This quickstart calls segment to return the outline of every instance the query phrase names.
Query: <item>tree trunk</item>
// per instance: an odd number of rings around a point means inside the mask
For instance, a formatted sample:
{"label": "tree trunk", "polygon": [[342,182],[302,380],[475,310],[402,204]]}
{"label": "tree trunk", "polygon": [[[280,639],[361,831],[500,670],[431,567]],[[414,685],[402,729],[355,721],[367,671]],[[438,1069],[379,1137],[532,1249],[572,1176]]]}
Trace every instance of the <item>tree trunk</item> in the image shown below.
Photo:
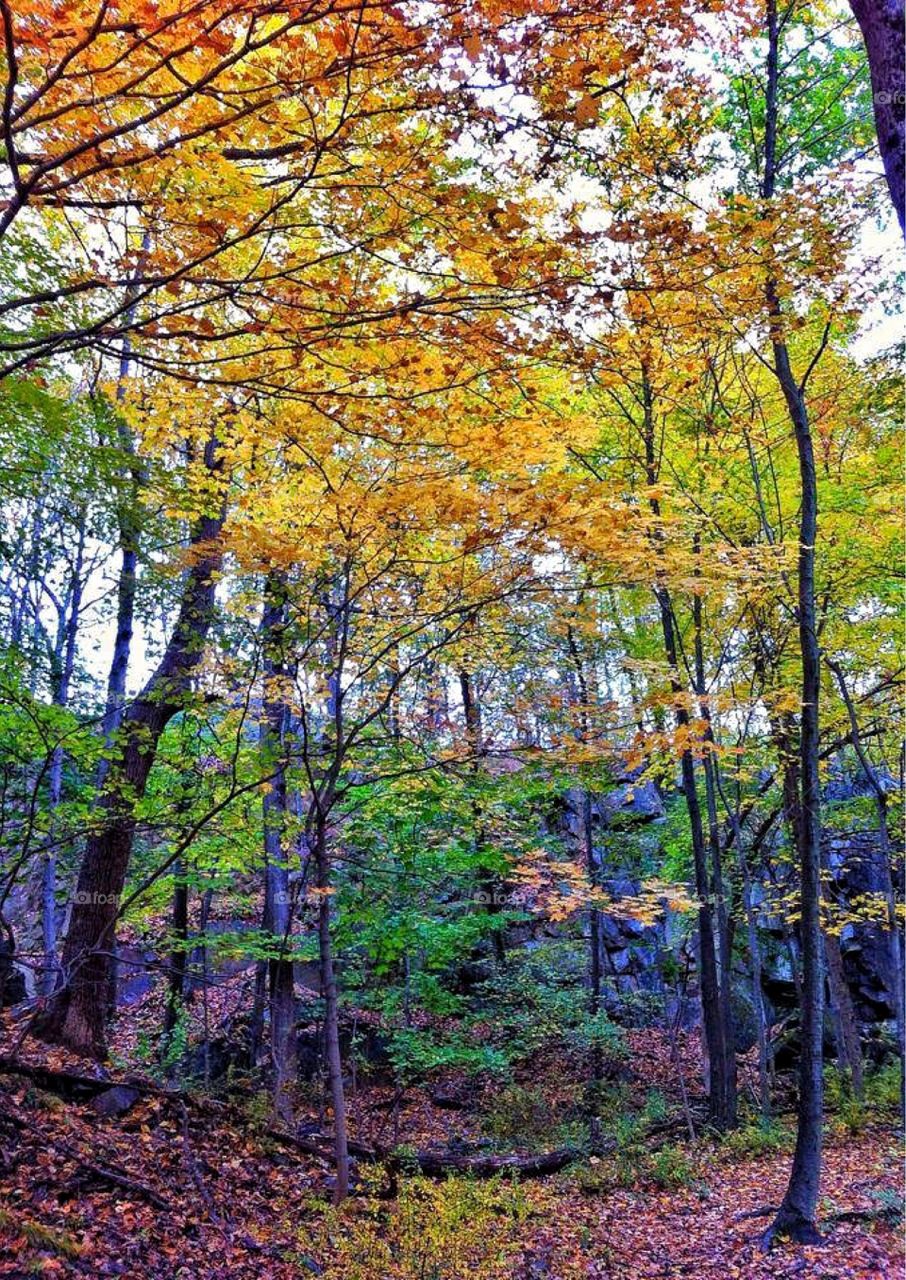
{"label": "tree trunk", "polygon": [[[797,620],[802,673],[799,760],[801,794],[799,806],[800,940],[802,956],[802,1021],[797,1136],[790,1180],[777,1216],[763,1238],[766,1246],[778,1235],[787,1235],[804,1244],[820,1241],[816,1220],[822,1160],[824,971],[821,923],[819,731],[820,655],[815,594],[815,555],[818,508],[817,480],[813,444],[803,388],[795,379],[783,330],[784,318],[774,279],[767,279],[765,287],[774,371],[785,401],[796,443],[800,485],[800,513],[797,588]],[[779,30],[776,0],[768,0],[767,17],[768,54],[765,111],[765,148],[762,196],[767,203],[775,195],[779,75]]]}
{"label": "tree trunk", "polygon": [[[719,969],[720,1010],[724,1043],[723,1071],[725,1076],[722,1089],[725,1100],[725,1123],[727,1127],[735,1127],[737,1120],[737,1071],[732,1004],[732,941],[729,912],[724,884],[720,830],[717,811],[716,758],[710,749],[703,757],[711,878],[711,890],[717,925],[717,954]],[[705,673],[701,595],[695,592],[692,603],[694,636],[695,685],[701,714],[706,726],[705,740],[710,748],[715,747]],[[697,531],[694,540],[695,576],[699,577],[700,538]]]}
{"label": "tree trunk", "polygon": [[863,1078],[861,1048],[852,999],[845,977],[839,936],[827,930],[824,936],[824,950],[829,994],[837,1044],[838,1068],[845,1074],[856,1097],[861,1098],[863,1090]]}
{"label": "tree trunk", "polygon": [[756,912],[752,897],[752,878],[748,860],[743,844],[743,834],[738,809],[731,805],[721,781],[721,767],[715,759],[714,764],[714,780],[729,818],[741,881],[741,899],[746,924],[758,1048],[759,1100],[762,1117],[768,1119],[771,1110],[770,1083],[771,1075],[767,1015],[762,981],[763,969],[761,945],[758,933]]}
{"label": "tree trunk", "polygon": [[768,1235],[789,1235],[803,1244],[819,1239],[816,1222],[821,1166],[823,1107],[823,1015],[824,995],[823,944],[821,928],[819,730],[820,661],[814,589],[815,544],[817,533],[817,485],[812,439],[803,395],[793,375],[785,342],[780,335],[779,305],[769,289],[772,314],[775,369],[785,397],[795,433],[799,462],[801,493],[798,570],[798,629],[802,669],[799,765],[801,796],[799,807],[800,941],[802,957],[802,1025],[797,1140],[790,1182],[782,1204]]}
{"label": "tree trunk", "polygon": [[[136,822],[136,805],[143,797],[160,738],[171,718],[185,707],[193,673],[200,660],[213,613],[216,575],[223,560],[219,539],[224,515],[201,517],[193,531],[191,545],[196,557],[187,574],[176,624],[159,666],[123,716],[120,749],[110,761],[103,790],[98,798],[95,828],[89,836],[80,870],[62,961],[63,984],[36,1029],[46,1039],[101,1060],[106,1056],[106,1016],[115,942],[115,928],[133,844]],[[211,472],[218,471],[216,441],[206,447],[205,462]]]}
{"label": "tree trunk", "polygon": [[[589,939],[590,989],[589,1014],[595,1019],[601,1011],[602,982],[600,909],[593,901],[589,911]],[[567,639],[576,677],[579,721],[576,730],[576,736],[580,744],[585,745],[589,742],[589,691],[585,668],[573,628],[570,623],[567,628]],[[593,889],[597,886],[598,872],[594,843],[592,794],[586,785],[582,794],[583,853],[587,875]],[[590,1081],[596,1087],[602,1079],[602,1062],[600,1046],[596,1034],[592,1042]],[[593,1143],[600,1140],[595,1119],[591,1134]],[[595,1095],[592,1100],[595,1105],[598,1101]]]}
{"label": "tree trunk", "polygon": [[[55,817],[62,798],[63,786],[64,751],[61,744],[54,749],[50,767],[48,800],[49,820],[48,840],[42,858],[42,925],[43,965],[40,989],[45,996],[51,994],[56,986],[58,975],[57,952],[56,890],[57,886],[56,829]],[[69,705],[84,585],[83,578],[85,543],[85,511],[83,507],[79,513],[77,547],[68,594],[67,609],[61,620],[61,640],[59,669],[54,676],[53,703],[63,709]]]}
{"label": "tree trunk", "polygon": [[[477,782],[481,775],[480,759],[484,753],[481,708],[474,679],[465,668],[459,670],[459,681],[464,713],[466,735],[472,757],[470,769],[473,779]],[[499,915],[506,888],[491,869],[482,868],[480,872],[481,893],[484,899],[484,912],[492,917]],[[475,797],[471,806],[474,822],[474,844],[476,852],[480,855],[486,841],[481,804]],[[490,936],[497,964],[503,965],[506,961],[505,944],[501,928],[494,928]]]}
{"label": "tree trunk", "polygon": [[284,648],[287,616],[285,575],[275,571],[267,575],[264,593],[264,608],[261,625],[264,689],[260,742],[267,769],[273,772],[262,802],[266,885],[265,898],[265,927],[274,951],[268,963],[271,1056],[274,1075],[274,1112],[285,1121],[291,1119],[291,1106],[287,1090],[294,1077],[296,1061],[293,963],[286,955],[292,924],[288,865],[285,846],[287,805],[286,740],[289,712],[282,683],[286,673]]}
{"label": "tree trunk", "polygon": [[865,44],[871,76],[872,96],[878,143],[892,202],[898,217],[902,233],[906,235],[906,208],[904,204],[904,146],[906,142],[904,115],[906,108],[906,79],[904,71],[904,0],[850,0],[850,5],[860,27]]}
{"label": "tree trunk", "polygon": [[[700,988],[704,1037],[708,1063],[709,1112],[712,1123],[721,1130],[732,1126],[737,1100],[728,1096],[728,1085],[732,1075],[727,1064],[729,1054],[733,1052],[731,1034],[725,1022],[725,1008],[720,985],[710,879],[702,816],[697,789],[695,763],[688,747],[681,754],[682,787],[689,819],[698,907]],[[670,682],[674,700],[674,717],[677,728],[684,731],[689,729],[690,716],[682,701],[683,687],[679,679],[679,657],[670,594],[658,570],[654,591],[659,609],[665,655],[670,671]],[[646,478],[651,486],[657,483],[657,474],[652,395],[647,369],[642,368]],[[660,504],[656,498],[650,498],[650,507],[655,518],[660,518]]]}
{"label": "tree trunk", "polygon": [[350,1174],[345,1092],[343,1077],[339,1032],[338,989],[334,965],[330,928],[331,906],[330,860],[324,823],[318,822],[315,846],[315,858],[318,894],[318,928],[321,988],[324,1005],[324,1023],[325,1053],[333,1117],[334,1153],[336,1180],[333,1197],[335,1203],[340,1204],[348,1195]]}
{"label": "tree trunk", "polygon": [[[105,741],[105,752],[99,764],[97,786],[100,791],[105,778],[115,734],[120,724],[125,704],[127,678],[133,633],[138,570],[139,525],[138,498],[144,478],[144,470],[137,456],[134,441],[128,425],[122,417],[117,418],[117,436],[124,464],[120,469],[120,477],[126,492],[117,503],[116,514],[121,561],[117,584],[116,628],[113,651],[108,676],[104,716],[101,725]],[[131,357],[131,342],[128,333],[124,338],[120,361],[116,391],[117,404],[124,402]],[[150,246],[150,234],[146,231],[143,240],[143,253]],[[126,314],[130,322],[134,314],[134,304],[130,304]]]}
{"label": "tree trunk", "polygon": [[186,975],[188,956],[188,922],[189,890],[185,874],[186,870],[184,861],[181,857],[173,866],[174,884],[172,906],[172,924],[174,944],[170,957],[170,965],[168,977],[168,994],[164,1017],[162,1049],[161,1057],[166,1058],[171,1046],[174,1032],[185,996]]}

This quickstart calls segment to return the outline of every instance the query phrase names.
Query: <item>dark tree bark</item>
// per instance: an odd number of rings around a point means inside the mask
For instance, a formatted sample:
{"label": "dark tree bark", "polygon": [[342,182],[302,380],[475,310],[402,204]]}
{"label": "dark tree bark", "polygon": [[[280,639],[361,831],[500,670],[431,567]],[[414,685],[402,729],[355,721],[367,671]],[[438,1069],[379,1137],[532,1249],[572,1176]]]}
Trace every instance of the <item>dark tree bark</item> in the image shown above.
{"label": "dark tree bark", "polygon": [[[467,740],[471,757],[471,771],[474,779],[478,779],[481,767],[480,761],[484,752],[481,707],[474,677],[467,669],[461,668],[459,672],[459,681],[464,713]],[[505,886],[490,869],[483,869],[480,876],[481,891],[485,899],[484,907],[486,914],[492,917],[500,913]],[[480,802],[475,798],[471,806],[475,826],[474,841],[476,852],[480,853],[485,844],[486,836]],[[495,927],[491,936],[496,962],[501,965],[506,963],[506,950],[502,930]]]}
{"label": "dark tree bark", "polygon": [[[733,1126],[736,1114],[735,1079],[735,1068],[728,1067],[728,1058],[734,1051],[731,1030],[725,1021],[726,1004],[722,996],[718,960],[718,947],[704,828],[697,787],[695,763],[691,750],[685,749],[681,756],[682,788],[689,819],[698,907],[700,988],[705,1045],[709,1062],[709,1110],[712,1123],[722,1130]],[[665,655],[670,671],[671,690],[675,698],[674,720],[678,729],[688,731],[691,717],[681,698],[685,691],[679,677],[679,654],[671,596],[659,573],[654,590],[659,610]],[[658,475],[655,441],[652,393],[647,370],[642,368],[643,423],[646,475],[649,485],[656,486]],[[650,498],[650,507],[655,518],[660,518],[660,504],[656,498]]]}
{"label": "dark tree bark", "polygon": [[[797,567],[797,623],[802,676],[799,748],[798,844],[800,888],[800,943],[802,960],[801,1047],[796,1145],[789,1184],[777,1215],[764,1237],[766,1247],[778,1235],[789,1236],[801,1243],[820,1242],[816,1220],[822,1161],[824,972],[821,921],[821,891],[819,743],[820,654],[815,593],[815,552],[818,529],[818,499],[816,465],[804,387],[794,375],[784,334],[784,319],[775,280],[768,279],[765,286],[774,372],[783,395],[796,443],[800,486],[799,549]],[[768,54],[765,111],[766,128],[762,196],[767,203],[775,196],[777,123],[779,90],[779,32],[776,0],[768,0],[767,17]]]}
{"label": "dark tree bark", "polygon": [[728,815],[736,853],[741,885],[741,900],[746,926],[758,1046],[759,1100],[762,1117],[767,1119],[771,1111],[770,1081],[771,1071],[768,1031],[768,1016],[766,1011],[762,977],[763,973],[762,951],[757,925],[757,916],[752,894],[752,879],[748,856],[744,848],[743,834],[738,809],[731,805],[721,782],[721,768],[716,760],[714,766],[714,779]]}
{"label": "dark tree bark", "polygon": [[348,1196],[350,1175],[349,1146],[339,1029],[338,989],[333,954],[330,927],[331,905],[331,885],[330,860],[325,824],[319,820],[316,827],[314,855],[319,900],[318,907],[318,933],[321,983],[324,1006],[324,1024],[325,1052],[333,1118],[334,1156],[336,1179],[333,1197],[335,1203],[340,1203]]}
{"label": "dark tree bark", "polygon": [[174,883],[171,920],[174,942],[170,957],[167,1004],[165,1008],[163,1032],[162,1057],[166,1056],[173,1038],[181,1006],[185,996],[188,955],[188,924],[189,890],[185,874],[185,861],[181,857],[173,866]]}
{"label": "dark tree bark", "polygon": [[849,0],[863,36],[870,70],[874,113],[878,143],[892,202],[898,218],[902,233],[906,236],[906,198],[904,194],[904,148],[906,141],[904,118],[906,111],[906,77],[904,73],[904,0]]}
{"label": "dark tree bark", "polygon": [[[590,1015],[594,1018],[601,1012],[602,980],[601,949],[601,921],[599,907],[593,903],[589,911]],[[579,722],[576,729],[577,740],[583,745],[589,742],[589,691],[585,668],[572,624],[567,626],[567,640],[575,672],[579,705]],[[592,796],[587,786],[582,793],[583,856],[590,884],[595,888],[598,878],[598,869],[594,846]],[[602,1079],[602,1060],[600,1046],[595,1038],[591,1053],[591,1084],[596,1087]],[[593,1141],[599,1140],[596,1122],[592,1134]]]}
{"label": "dark tree bark", "polygon": [[283,574],[275,570],[267,576],[264,592],[264,607],[261,626],[264,690],[260,743],[271,775],[269,788],[262,799],[266,886],[265,891],[265,927],[276,953],[269,958],[268,969],[271,1056],[274,1075],[274,1110],[285,1121],[292,1117],[287,1090],[294,1076],[296,1062],[293,963],[286,955],[292,923],[288,864],[285,843],[288,800],[285,756],[289,709],[281,683],[286,674],[285,635],[287,620],[286,585]]}
{"label": "dark tree bark", "polygon": [[[121,721],[125,705],[127,679],[134,625],[135,602],[138,579],[138,559],[140,530],[139,497],[145,477],[144,468],[138,457],[130,428],[122,416],[118,414],[116,426],[117,439],[121,453],[120,478],[122,488],[116,506],[118,537],[121,559],[117,585],[116,629],[107,685],[104,717],[101,726],[107,748],[100,761],[97,784],[99,789],[103,784],[115,734]],[[124,339],[120,358],[116,392],[117,405],[124,401],[131,362],[131,340],[128,332]],[[143,236],[142,253],[147,252],[150,245],[150,234],[147,230]],[[127,319],[131,322],[135,310],[134,301],[127,310]]]}
{"label": "dark tree bark", "polygon": [[[50,821],[49,837],[42,858],[42,921],[43,967],[41,978],[41,990],[44,995],[52,994],[57,982],[57,872],[55,816],[61,802],[63,791],[64,749],[60,744],[53,751],[49,774],[48,806]],[[53,702],[60,707],[68,707],[75,664],[76,650],[84,586],[83,574],[85,553],[85,511],[82,507],[77,520],[77,546],[64,610],[61,616],[57,648],[52,674]]]}
{"label": "dark tree bark", "polygon": [[[721,840],[717,809],[716,761],[710,750],[703,757],[712,897],[714,903],[717,926],[717,949],[719,968],[720,1007],[724,1048],[723,1068],[724,1072],[725,1124],[729,1128],[737,1123],[737,1069],[732,1007],[732,935],[727,898],[724,882]],[[701,595],[694,593],[692,605],[694,637],[695,690],[698,697],[701,716],[706,726],[706,743],[713,748],[714,740],[707,691],[704,655],[702,605]],[[695,575],[699,577],[700,537],[697,532],[694,539]]]}
{"label": "dark tree bark", "polygon": [[818,1241],[816,1218],[821,1168],[823,1109],[823,1026],[824,992],[823,945],[821,925],[819,734],[820,659],[814,587],[815,547],[817,532],[817,483],[812,440],[804,396],[793,374],[786,345],[780,334],[779,304],[769,288],[775,331],[772,343],[776,374],[783,390],[795,434],[799,462],[801,493],[798,569],[798,629],[802,668],[799,764],[801,795],[799,809],[800,940],[802,963],[802,1014],[797,1139],[790,1181],[780,1210],[766,1237],[788,1235],[802,1243]]}
{"label": "dark tree bark", "polygon": [[[81,866],[61,964],[63,983],[36,1029],[44,1038],[101,1060],[106,1054],[106,1026],[116,922],[132,849],[136,823],[136,804],[143,797],[160,738],[170,720],[184,708],[212,619],[215,597],[215,577],[223,560],[220,539],[223,514],[199,518],[190,537],[193,560],[185,579],[177,620],[162,659],[144,688],[124,712],[115,756],[110,761],[104,786],[98,799],[95,826],[88,839]],[[205,461],[210,472],[218,471],[216,440],[206,447]]]}
{"label": "dark tree bark", "polygon": [[138,566],[138,534],[134,511],[121,503],[118,516],[121,561],[117,584],[117,610],[113,652],[108,677],[105,711],[102,724],[107,750],[102,760],[99,772],[99,785],[103,784],[109,762],[109,756],[116,732],[121,722],[125,704],[127,676],[132,643]]}
{"label": "dark tree bark", "polygon": [[[335,1180],[333,1199],[337,1205],[348,1196],[350,1181],[350,1148],[339,1027],[339,993],[331,932],[332,862],[328,824],[336,797],[337,784],[348,744],[345,722],[345,694],[343,683],[350,617],[349,564],[324,601],[329,621],[327,637],[327,685],[326,720],[319,751],[320,764],[316,765],[307,752],[304,762],[312,790],[306,833],[314,867],[318,902],[318,934],[321,995],[324,1005],[324,1048],[333,1117]],[[308,744],[308,733],[303,731],[303,743]]]}
{"label": "dark tree bark", "polygon": [[863,1077],[861,1047],[851,994],[844,975],[843,960],[839,937],[834,932],[826,931],[824,937],[824,949],[829,1000],[833,1021],[837,1052],[838,1068],[847,1078],[856,1097],[861,1097],[863,1090]]}

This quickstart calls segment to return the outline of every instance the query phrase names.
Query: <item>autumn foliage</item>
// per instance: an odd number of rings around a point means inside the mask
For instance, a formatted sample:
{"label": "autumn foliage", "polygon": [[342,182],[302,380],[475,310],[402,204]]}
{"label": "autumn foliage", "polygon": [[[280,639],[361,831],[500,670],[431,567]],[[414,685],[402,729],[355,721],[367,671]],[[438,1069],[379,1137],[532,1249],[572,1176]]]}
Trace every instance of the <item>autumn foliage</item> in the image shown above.
{"label": "autumn foliage", "polygon": [[[900,386],[892,294],[900,247],[878,156],[876,47],[841,5],[726,0],[573,4],[554,0],[0,0],[3,82],[0,92],[0,1002],[10,1094],[0,1113],[3,1273],[381,1277],[884,1274],[895,1256],[897,1111],[903,1053]],[[820,1229],[829,1236],[829,1272],[814,1259]]]}

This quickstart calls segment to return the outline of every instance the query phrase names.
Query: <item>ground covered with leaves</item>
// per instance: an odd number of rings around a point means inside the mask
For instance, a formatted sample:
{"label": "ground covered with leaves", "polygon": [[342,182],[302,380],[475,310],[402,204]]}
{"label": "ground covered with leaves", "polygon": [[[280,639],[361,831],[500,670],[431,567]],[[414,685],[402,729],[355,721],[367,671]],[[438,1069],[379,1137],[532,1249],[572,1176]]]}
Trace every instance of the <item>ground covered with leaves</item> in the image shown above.
{"label": "ground covered with leaves", "polygon": [[[300,1093],[293,1127],[275,1125],[267,1097],[241,1076],[216,1091],[175,1087],[150,1076],[111,1071],[124,1090],[110,1096],[105,1078],[94,1085],[83,1061],[55,1052],[6,1043],[0,1121],[0,1271],[2,1276],[58,1275],[289,1280],[312,1275],[332,1280],[653,1280],[657,1277],[891,1277],[902,1274],[900,1140],[889,1106],[852,1107],[841,1100],[829,1117],[822,1204],[825,1244],[817,1249],[780,1244],[767,1256],[758,1246],[771,1206],[779,1203],[789,1171],[792,1127],[786,1116],[766,1125],[751,1121],[721,1140],[700,1126],[696,1039],[688,1034],[671,1048],[663,1034],[651,1029],[631,1032],[631,1053],[610,1083],[596,1155],[584,1151],[556,1175],[517,1181],[510,1176],[425,1178],[406,1162],[415,1150],[525,1152],[574,1135],[570,1127],[581,1083],[570,1062],[554,1063],[542,1052],[506,1085],[450,1073],[402,1093],[386,1082],[360,1082],[352,1106],[354,1137],[365,1151],[394,1149],[392,1161],[357,1160],[355,1194],[339,1209],[330,1205],[331,1163],[321,1153],[329,1127],[316,1086]],[[682,1111],[676,1061],[682,1062],[690,1109]]]}

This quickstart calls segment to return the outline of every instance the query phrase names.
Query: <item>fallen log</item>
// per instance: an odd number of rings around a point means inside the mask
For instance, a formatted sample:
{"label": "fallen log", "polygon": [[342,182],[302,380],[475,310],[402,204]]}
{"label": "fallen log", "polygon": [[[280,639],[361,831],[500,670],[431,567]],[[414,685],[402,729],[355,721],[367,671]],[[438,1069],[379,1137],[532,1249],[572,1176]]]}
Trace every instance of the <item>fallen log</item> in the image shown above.
{"label": "fallen log", "polygon": [[464,1173],[479,1178],[493,1177],[501,1173],[510,1173],[519,1178],[528,1178],[544,1176],[558,1172],[577,1159],[579,1154],[574,1148],[561,1148],[545,1153],[522,1155],[515,1154],[499,1155],[456,1153],[443,1150],[421,1150],[399,1158],[400,1165],[404,1168],[411,1162],[417,1166],[420,1172],[430,1177],[443,1177],[450,1173]]}
{"label": "fallen log", "polygon": [[[351,1157],[370,1163],[382,1163],[390,1169],[401,1172],[416,1171],[428,1177],[439,1178],[452,1173],[461,1173],[480,1178],[487,1178],[509,1172],[518,1178],[538,1177],[556,1173],[580,1157],[574,1148],[561,1148],[545,1153],[492,1155],[442,1149],[429,1149],[402,1151],[368,1147],[351,1140],[348,1145]],[[322,1135],[300,1136],[269,1128],[266,1135],[278,1143],[327,1162],[334,1161],[329,1137]]]}
{"label": "fallen log", "polygon": [[133,1178],[120,1166],[109,1163],[101,1164],[84,1156],[75,1146],[18,1113],[7,1101],[2,1112],[3,1119],[17,1129],[29,1132],[45,1146],[57,1150],[67,1159],[72,1161],[89,1175],[99,1181],[131,1192],[145,1199],[158,1208],[168,1211],[172,1206],[157,1191],[146,1183]]}
{"label": "fallen log", "polygon": [[[332,1163],[334,1158],[331,1140],[326,1135],[316,1134],[308,1136],[297,1135],[273,1128],[265,1130],[265,1136],[281,1145]],[[378,1162],[389,1158],[387,1154],[376,1149],[365,1146],[350,1139],[347,1144],[350,1155],[368,1162]]]}
{"label": "fallen log", "polygon": [[240,1115],[241,1111],[217,1100],[200,1095],[162,1086],[140,1075],[130,1074],[120,1078],[113,1078],[107,1075],[93,1076],[26,1062],[11,1056],[0,1055],[0,1074],[17,1075],[33,1081],[38,1087],[67,1101],[82,1104],[92,1104],[91,1109],[100,1115],[116,1116],[124,1114],[142,1096],[157,1098],[178,1106],[189,1105],[202,1113],[221,1116],[233,1113]]}
{"label": "fallen log", "polygon": [[52,1145],[58,1147],[64,1155],[73,1160],[91,1176],[99,1181],[130,1192],[146,1200],[159,1209],[170,1210],[172,1206],[152,1188],[145,1183],[131,1177],[124,1173],[88,1160],[68,1145],[52,1141]]}
{"label": "fallen log", "polygon": [[55,1069],[37,1064],[31,1064],[10,1056],[0,1056],[0,1073],[17,1075],[31,1080],[42,1089],[71,1102],[86,1102],[112,1089],[118,1082],[109,1078],[84,1075],[61,1069]]}

